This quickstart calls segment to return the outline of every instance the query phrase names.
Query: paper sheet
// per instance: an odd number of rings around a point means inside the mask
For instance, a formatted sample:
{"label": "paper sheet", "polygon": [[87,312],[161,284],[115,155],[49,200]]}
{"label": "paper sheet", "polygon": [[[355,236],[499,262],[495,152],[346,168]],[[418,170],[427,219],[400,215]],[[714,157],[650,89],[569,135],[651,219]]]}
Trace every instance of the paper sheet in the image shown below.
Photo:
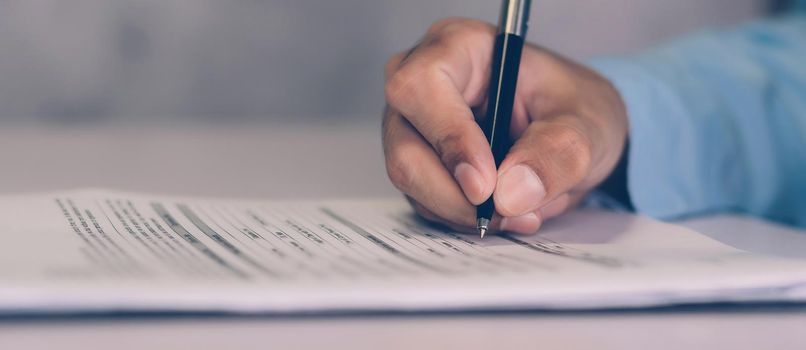
{"label": "paper sheet", "polygon": [[0,197],[0,312],[191,311],[218,311],[260,313],[370,311],[549,309],[659,306],[671,304],[728,301],[806,300],[806,261],[762,256],[734,249],[695,232],[635,215],[583,210],[549,223],[537,236],[499,235],[481,239],[422,224],[403,201],[390,200],[285,202],[216,200],[154,196],[99,190],[88,190]]}

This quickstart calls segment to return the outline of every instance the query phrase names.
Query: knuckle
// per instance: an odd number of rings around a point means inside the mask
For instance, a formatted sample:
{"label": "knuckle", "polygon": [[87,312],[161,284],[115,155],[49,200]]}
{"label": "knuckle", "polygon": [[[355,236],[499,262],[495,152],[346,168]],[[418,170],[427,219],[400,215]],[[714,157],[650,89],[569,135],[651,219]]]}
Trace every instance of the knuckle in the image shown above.
{"label": "knuckle", "polygon": [[463,32],[466,36],[470,38],[487,37],[494,33],[495,28],[491,25],[485,22],[478,20],[468,20],[465,24],[463,28]]}
{"label": "knuckle", "polygon": [[443,135],[440,139],[435,142],[434,147],[443,163],[449,166],[458,163],[460,155],[459,145],[463,143],[464,136],[458,132],[452,131]]}
{"label": "knuckle", "polygon": [[381,135],[384,147],[386,150],[387,144],[391,138],[395,131],[394,120],[394,114],[388,104],[384,109],[381,126]]}
{"label": "knuckle", "polygon": [[384,66],[384,73],[385,71],[387,77],[394,73],[395,71],[398,67],[404,56],[404,54],[403,53],[399,53],[390,57],[386,62]]}
{"label": "knuckle", "polygon": [[[466,149],[466,145],[470,142],[469,137],[470,136],[462,122],[457,123],[447,123],[435,130],[436,134],[441,136],[434,142],[433,147],[440,157],[442,162],[449,167],[456,166],[464,157],[464,153]],[[475,124],[472,120],[471,122]]]}
{"label": "knuckle", "polygon": [[399,70],[392,74],[387,80],[384,86],[384,93],[387,102],[392,105],[398,105],[407,93],[408,86],[411,82],[412,79],[408,70]]}
{"label": "knuckle", "polygon": [[415,183],[416,171],[412,168],[413,164],[407,161],[405,152],[400,147],[396,147],[389,150],[386,160],[386,168],[388,177],[394,186],[400,191],[406,194],[410,194]]}
{"label": "knuckle", "polygon": [[592,162],[591,148],[592,144],[590,138],[581,130],[575,127],[563,125],[555,128],[552,132],[552,137],[547,140],[548,144],[548,151],[559,157],[559,162],[564,171],[568,174],[576,178],[582,177],[589,172]]}
{"label": "knuckle", "polygon": [[427,31],[427,34],[434,34],[439,33],[449,27],[457,24],[467,20],[467,19],[459,17],[446,17],[433,22]]}
{"label": "knuckle", "polygon": [[397,106],[416,95],[418,91],[423,90],[422,87],[432,84],[441,72],[441,60],[437,59],[427,61],[417,64],[407,65],[393,73],[387,80],[384,86],[384,94],[387,102],[393,106]]}
{"label": "knuckle", "polygon": [[492,25],[480,20],[462,17],[447,17],[435,21],[429,28],[427,33],[432,34],[453,31],[469,32],[478,31],[483,31],[488,32],[492,26]]}
{"label": "knuckle", "polygon": [[461,43],[477,41],[484,38],[491,37],[495,29],[492,25],[482,21],[468,18],[451,17],[440,20],[436,22],[429,28],[426,38],[423,42],[429,46],[449,45]]}

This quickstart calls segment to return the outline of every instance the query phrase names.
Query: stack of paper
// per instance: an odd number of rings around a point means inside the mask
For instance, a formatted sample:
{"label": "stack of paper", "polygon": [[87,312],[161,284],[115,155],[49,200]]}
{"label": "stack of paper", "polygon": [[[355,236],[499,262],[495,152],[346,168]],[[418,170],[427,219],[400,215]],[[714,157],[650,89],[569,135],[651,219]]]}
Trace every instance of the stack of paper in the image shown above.
{"label": "stack of paper", "polygon": [[550,223],[536,236],[498,235],[480,239],[428,226],[417,220],[403,201],[283,202],[214,200],[150,196],[99,190],[0,197],[0,313],[43,313],[133,311],[169,311],[265,313],[448,310],[565,309],[655,306],[674,304],[734,301],[806,301],[806,261],[762,256],[731,248],[690,230],[638,216],[598,211],[578,211]]}

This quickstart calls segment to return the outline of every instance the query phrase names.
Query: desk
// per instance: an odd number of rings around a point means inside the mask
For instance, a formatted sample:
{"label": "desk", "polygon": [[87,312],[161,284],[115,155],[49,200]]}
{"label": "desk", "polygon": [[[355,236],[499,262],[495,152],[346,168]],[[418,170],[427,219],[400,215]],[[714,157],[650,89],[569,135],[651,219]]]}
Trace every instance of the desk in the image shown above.
{"label": "desk", "polygon": [[[693,307],[668,310],[596,312],[310,317],[197,317],[23,320],[0,318],[0,349],[103,348],[121,349],[178,348],[220,349],[225,348],[347,348],[351,349],[472,348],[622,349],[628,346],[656,349],[698,348],[761,349],[803,348],[806,343],[806,307],[766,306],[762,307]],[[27,127],[0,130],[0,194],[88,187],[104,187],[137,191],[214,196],[262,198],[315,197],[378,197],[397,196],[385,177],[377,124],[358,129],[335,125],[266,125],[180,127],[118,126],[65,129]],[[722,215],[687,220],[681,223],[738,248],[777,255],[806,258],[806,233],[742,216]]]}

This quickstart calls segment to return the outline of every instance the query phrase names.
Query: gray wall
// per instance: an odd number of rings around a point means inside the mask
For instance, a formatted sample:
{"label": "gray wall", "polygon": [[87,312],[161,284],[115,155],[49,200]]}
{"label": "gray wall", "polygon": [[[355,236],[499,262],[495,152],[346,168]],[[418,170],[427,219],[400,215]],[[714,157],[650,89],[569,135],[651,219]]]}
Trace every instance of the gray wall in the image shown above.
{"label": "gray wall", "polygon": [[[155,120],[182,121],[191,119],[224,120],[305,120],[316,118],[376,117],[382,106],[382,65],[386,57],[413,44],[432,21],[445,16],[468,16],[495,22],[499,5],[498,0],[388,0],[279,0],[275,1],[153,0],[0,0],[0,121],[20,123],[55,121],[59,123],[96,122],[103,120]],[[766,8],[762,0],[537,0],[533,6],[530,39],[581,60],[596,55],[625,53],[704,26],[733,24],[756,16]]]}

